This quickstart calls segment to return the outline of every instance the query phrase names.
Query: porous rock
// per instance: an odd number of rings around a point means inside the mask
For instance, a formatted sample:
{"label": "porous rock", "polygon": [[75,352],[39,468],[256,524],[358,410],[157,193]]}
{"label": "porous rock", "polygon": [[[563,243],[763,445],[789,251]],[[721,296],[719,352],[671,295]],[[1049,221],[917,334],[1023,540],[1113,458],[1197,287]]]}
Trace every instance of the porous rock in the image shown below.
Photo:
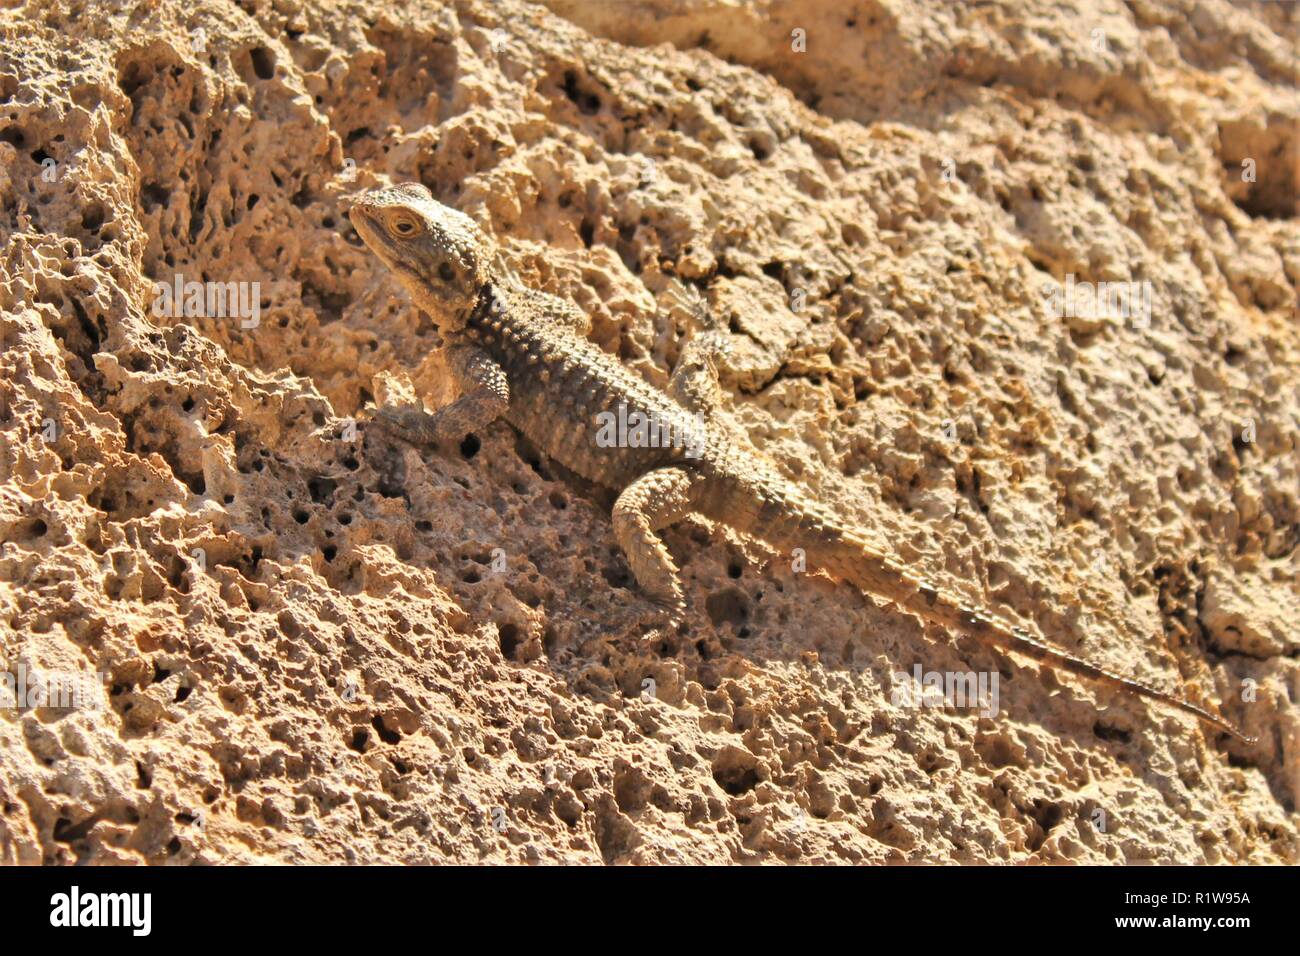
{"label": "porous rock", "polygon": [[[971,5],[925,0],[448,4],[75,0],[6,9],[0,27],[0,656],[5,673],[91,675],[98,706],[0,709],[0,861],[21,863],[366,862],[1296,862],[1300,768],[1296,587],[1300,528],[1296,25],[1293,5],[1202,0]],[[377,399],[406,391],[442,403],[437,331],[345,224],[349,199],[379,183],[419,180],[496,236],[520,280],[573,300],[592,317],[591,339],[660,385],[698,321],[679,294],[694,283],[730,335],[721,378],[734,419],[779,466],[931,578],[1113,669],[1213,701],[1260,740],[1241,745],[1161,709],[942,633],[699,519],[666,533],[688,589],[689,617],[681,633],[660,634],[612,539],[606,493],[581,485],[500,422],[435,456],[382,441],[363,427]],[[999,713],[908,704],[913,666],[1000,677]],[[1149,283],[1150,311],[1122,316],[1049,304],[1068,284]],[[255,294],[235,317],[158,306],[176,276]]]}

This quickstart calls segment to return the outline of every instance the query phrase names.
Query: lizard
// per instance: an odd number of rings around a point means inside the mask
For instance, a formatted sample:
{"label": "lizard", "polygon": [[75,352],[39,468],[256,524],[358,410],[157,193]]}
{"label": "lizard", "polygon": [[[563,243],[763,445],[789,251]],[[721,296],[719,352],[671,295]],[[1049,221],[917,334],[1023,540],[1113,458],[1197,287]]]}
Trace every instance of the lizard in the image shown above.
{"label": "lizard", "polygon": [[[468,215],[438,202],[422,183],[406,183],[370,189],[351,204],[347,217],[366,246],[394,274],[415,305],[431,317],[444,340],[446,365],[460,396],[434,412],[387,404],[377,408],[371,421],[379,430],[418,447],[445,447],[501,417],[568,470],[617,494],[612,511],[612,530],[641,593],[676,622],[686,609],[677,566],[657,532],[693,513],[759,539],[779,552],[803,547],[808,565],[937,625],[1179,710],[1247,744],[1255,741],[1223,717],[1199,705],[1070,654],[914,574],[860,530],[842,520],[737,439],[736,428],[723,422],[718,374],[718,338],[707,333],[689,338],[664,390],[657,388],[586,338],[591,320],[567,300],[519,285],[494,243]],[[652,421],[701,422],[694,449],[686,442],[661,442],[649,448],[597,442],[597,421],[620,404]]]}

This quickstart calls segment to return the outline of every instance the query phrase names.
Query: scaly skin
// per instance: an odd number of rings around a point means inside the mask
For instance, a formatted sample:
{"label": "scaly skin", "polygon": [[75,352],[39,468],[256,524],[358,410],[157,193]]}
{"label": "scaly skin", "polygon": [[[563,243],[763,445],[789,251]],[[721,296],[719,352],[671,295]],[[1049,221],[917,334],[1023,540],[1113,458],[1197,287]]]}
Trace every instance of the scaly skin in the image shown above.
{"label": "scaly skin", "polygon": [[[641,590],[678,620],[685,607],[676,567],[656,532],[690,513],[701,514],[781,549],[805,548],[808,564],[942,626],[962,631],[1043,662],[1177,708],[1247,743],[1255,742],[1220,716],[1186,700],[1129,679],[1063,652],[919,579],[777,473],[719,418],[714,339],[706,333],[690,342],[665,392],[653,387],[584,338],[588,320],[571,305],[546,294],[515,287],[496,266],[496,246],[468,217],[435,201],[424,186],[412,183],[370,191],[350,209],[350,220],[368,247],[395,273],[416,304],[431,316],[448,342],[447,363],[460,388],[460,399],[431,415],[417,409],[379,408],[374,421],[383,429],[419,446],[452,442],[502,416],[554,459],[585,478],[620,492],[613,510],[613,530]],[[619,405],[662,421],[697,422],[686,443],[664,447],[603,447],[597,441],[600,413],[617,413]]]}

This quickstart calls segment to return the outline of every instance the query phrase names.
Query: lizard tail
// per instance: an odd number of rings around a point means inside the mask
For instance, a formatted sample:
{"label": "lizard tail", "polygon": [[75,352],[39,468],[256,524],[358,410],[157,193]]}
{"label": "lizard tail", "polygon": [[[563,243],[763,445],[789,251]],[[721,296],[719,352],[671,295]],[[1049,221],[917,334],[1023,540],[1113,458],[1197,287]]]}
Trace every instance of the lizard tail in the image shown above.
{"label": "lizard tail", "polygon": [[809,572],[819,568],[871,594],[890,600],[904,609],[948,629],[964,632],[986,643],[1001,646],[1057,668],[1142,696],[1189,714],[1249,745],[1258,739],[1247,735],[1221,716],[1184,698],[1155,688],[1069,654],[1036,638],[1026,628],[1010,624],[986,611],[945,593],[928,581],[910,575],[898,561],[879,552],[859,532],[842,528],[826,508],[781,490],[754,489],[757,505],[748,514],[750,527],[739,528],[786,552],[803,547]]}
{"label": "lizard tail", "polygon": [[[1013,625],[940,591],[931,584],[921,580],[900,581],[897,600],[901,607],[942,626],[963,631],[982,641],[1003,647],[1052,666],[1159,702],[1193,716],[1247,744],[1255,744],[1256,738],[1247,735],[1221,716],[1184,698],[1121,675],[1052,646],[1037,638],[1024,627]],[[865,559],[869,564],[882,565],[875,555],[868,552]],[[888,568],[873,566],[868,574],[873,578]]]}

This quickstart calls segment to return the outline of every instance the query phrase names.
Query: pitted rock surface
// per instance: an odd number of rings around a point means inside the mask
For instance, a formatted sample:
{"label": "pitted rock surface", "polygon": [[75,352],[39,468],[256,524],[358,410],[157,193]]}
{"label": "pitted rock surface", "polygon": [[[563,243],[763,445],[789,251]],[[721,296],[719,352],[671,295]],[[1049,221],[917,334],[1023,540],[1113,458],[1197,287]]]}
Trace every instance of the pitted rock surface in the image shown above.
{"label": "pitted rock surface", "polygon": [[[28,863],[363,862],[1296,862],[1300,683],[1300,392],[1297,29],[1293,5],[1178,1],[966,8],[944,2],[636,3],[637,16],[600,3],[308,4],[110,1],[6,8],[0,20],[0,663],[5,674],[101,674],[96,708],[0,708],[0,861]],[[1210,740],[1194,722],[945,634],[697,519],[667,533],[687,591],[685,632],[646,643],[643,602],[613,541],[608,497],[559,469],[500,422],[441,456],[376,446],[363,422],[389,393],[443,402],[437,332],[346,225],[348,203],[368,187],[416,179],[493,234],[522,282],[570,300],[592,318],[591,340],[660,387],[680,354],[690,320],[675,294],[683,283],[706,289],[730,336],[722,382],[736,425],[784,471],[943,586],[1053,631],[1082,624],[1090,638],[1069,649],[1150,683],[1233,704],[1258,745]],[[906,706],[896,692],[914,668],[999,674],[1000,714]],[[1048,309],[1052,290],[1101,282],[1150,283],[1149,320]],[[161,309],[155,287],[176,278],[231,287],[245,315]]]}

